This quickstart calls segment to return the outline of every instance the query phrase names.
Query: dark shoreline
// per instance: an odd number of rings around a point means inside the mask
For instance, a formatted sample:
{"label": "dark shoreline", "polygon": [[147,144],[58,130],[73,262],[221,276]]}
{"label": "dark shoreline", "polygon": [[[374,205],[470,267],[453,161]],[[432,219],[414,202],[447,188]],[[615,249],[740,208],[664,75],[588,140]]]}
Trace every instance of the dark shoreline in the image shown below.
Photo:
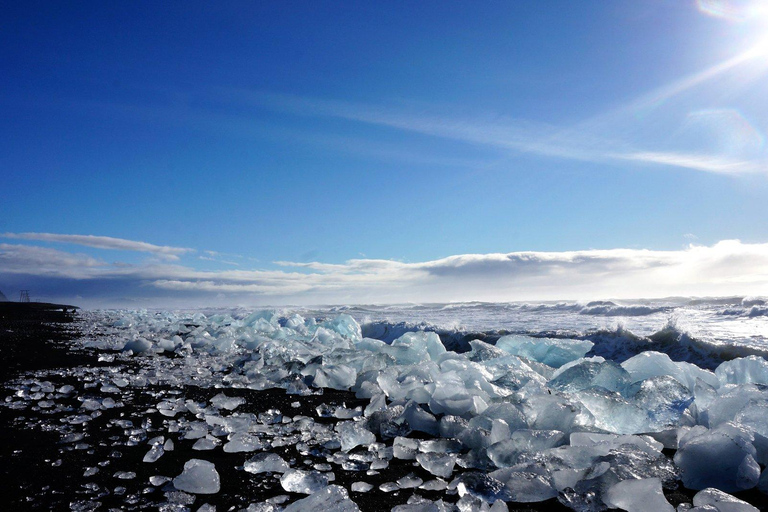
{"label": "dark shoreline", "polygon": [[[76,313],[51,310],[28,309],[26,313],[0,317],[0,361],[5,402],[0,409],[0,435],[4,441],[0,450],[0,479],[7,484],[3,494],[10,509],[70,510],[73,502],[82,501],[83,510],[91,510],[85,504],[99,502],[101,508],[142,509],[168,503],[168,489],[148,485],[148,478],[153,475],[177,476],[186,460],[200,458],[214,462],[221,476],[221,491],[213,496],[197,495],[193,510],[205,503],[215,504],[218,510],[238,510],[252,503],[287,494],[291,502],[306,496],[284,492],[276,475],[252,475],[236,467],[253,454],[228,454],[219,449],[203,452],[191,450],[192,440],[176,441],[176,448],[151,465],[141,461],[148,448],[143,442],[133,446],[121,444],[126,428],[115,427],[118,421],[132,421],[135,426],[148,419],[147,438],[164,432],[164,417],[157,412],[146,414],[163,397],[180,397],[206,403],[223,389],[208,389],[187,385],[179,387],[149,386],[139,389],[125,388],[120,390],[119,399],[125,406],[106,411],[83,427],[88,450],[63,441],[61,433],[49,429],[62,417],[78,409],[81,397],[88,395],[87,383],[75,378],[68,369],[114,366],[116,373],[132,374],[138,362],[131,360],[100,361],[95,350],[75,349],[72,341],[80,336]],[[416,494],[431,500],[443,498],[453,502],[458,497],[444,492],[405,489],[389,493],[379,491],[378,486],[412,473],[425,481],[435,478],[412,461],[391,459],[389,467],[374,475],[334,468],[336,483],[348,489],[352,483],[360,480],[373,484],[375,488],[366,494],[349,492],[362,511],[387,511]],[[321,405],[355,407],[365,407],[369,401],[355,398],[351,392],[326,390],[307,396],[287,395],[283,389],[256,390],[232,388],[225,390],[227,395],[246,398],[246,403],[237,411],[258,414],[274,408],[289,416],[303,415],[311,417],[318,423],[335,423],[338,419],[318,417],[316,408]],[[35,374],[58,390],[68,384],[74,387],[73,394],[60,393],[56,402],[67,405],[67,410],[57,411],[33,407],[15,408],[10,406],[14,383]],[[554,499],[538,503],[507,503],[509,510],[530,511],[570,510]],[[302,459],[324,463],[325,459],[299,454],[294,444],[281,448],[268,450],[302,466]],[[664,490],[668,500],[673,506],[690,502],[695,492],[680,487],[676,490]],[[765,511],[763,493],[753,490],[735,495]],[[135,479],[120,481],[113,476],[116,471],[136,472]],[[85,484],[102,490],[96,501],[84,488]],[[99,473],[85,478],[83,474],[85,467],[100,467]],[[409,437],[429,437],[414,431]],[[115,493],[115,487],[124,487],[126,491]],[[674,452],[665,449],[665,455],[672,457]]]}

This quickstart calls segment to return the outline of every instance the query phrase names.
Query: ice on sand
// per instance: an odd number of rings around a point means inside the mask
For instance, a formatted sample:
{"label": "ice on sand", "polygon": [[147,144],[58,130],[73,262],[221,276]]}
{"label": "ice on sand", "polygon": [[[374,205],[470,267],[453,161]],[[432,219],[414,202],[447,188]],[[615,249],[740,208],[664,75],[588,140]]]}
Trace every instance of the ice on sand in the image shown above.
{"label": "ice on sand", "polygon": [[358,512],[359,508],[349,497],[347,491],[342,487],[335,485],[330,485],[319,489],[310,496],[295,502],[285,508],[283,512],[315,512],[319,511],[328,512]]}
{"label": "ice on sand", "polygon": [[276,454],[270,453],[259,453],[245,462],[243,469],[247,472],[256,474],[265,472],[284,473],[289,469],[289,465],[283,458]]}
{"label": "ice on sand", "polygon": [[648,478],[646,479],[637,479],[623,480],[610,487],[603,496],[603,502],[610,507],[617,508],[630,512],[674,512],[674,507],[668,502],[663,493],[661,481],[657,478]]}
{"label": "ice on sand", "polygon": [[752,488],[757,485],[760,475],[760,467],[755,459],[756,452],[748,433],[731,424],[727,423],[713,430],[707,430],[699,435],[689,434],[690,439],[685,439],[673,458],[675,462],[681,469],[683,482],[686,487],[692,489],[704,489],[710,487],[715,487],[728,492],[735,492]]}
{"label": "ice on sand", "polygon": [[284,473],[280,480],[281,486],[288,492],[292,492],[304,494],[311,494],[316,492],[328,485],[328,476],[318,471],[306,471],[295,469],[290,469]]}
{"label": "ice on sand", "polygon": [[715,507],[718,512],[758,512],[757,508],[735,497],[720,490],[712,488],[707,488],[697,493],[693,498],[693,503],[694,507]]}
{"label": "ice on sand", "polygon": [[219,492],[220,488],[220,478],[214,464],[205,460],[195,459],[191,459],[185,463],[183,472],[173,480],[174,487],[179,490],[195,494],[214,494]]}

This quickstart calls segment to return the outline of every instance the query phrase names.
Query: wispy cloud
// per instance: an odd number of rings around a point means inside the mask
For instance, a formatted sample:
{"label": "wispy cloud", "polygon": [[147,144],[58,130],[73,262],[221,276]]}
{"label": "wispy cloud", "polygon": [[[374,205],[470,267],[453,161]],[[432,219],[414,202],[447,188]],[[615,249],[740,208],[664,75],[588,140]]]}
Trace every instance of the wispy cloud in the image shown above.
{"label": "wispy cloud", "polygon": [[95,248],[128,251],[133,251],[149,253],[167,260],[178,260],[180,255],[194,251],[194,249],[178,247],[156,245],[149,243],[105,236],[41,233],[28,232],[24,233],[1,233],[0,238],[30,240],[48,242],[74,244]]}
{"label": "wispy cloud", "polygon": [[[536,154],[549,157],[592,162],[632,162],[690,169],[704,172],[734,174],[768,172],[768,159],[764,150],[742,154],[722,154],[712,150],[707,140],[701,137],[692,137],[685,142],[692,142],[696,150],[683,145],[677,148],[668,146],[669,140],[686,120],[687,111],[669,120],[666,111],[676,101],[684,102],[687,94],[700,93],[704,85],[718,91],[716,79],[734,72],[736,76],[756,78],[764,76],[766,66],[753,64],[766,53],[752,48],[729,59],[638,96],[607,112],[599,113],[572,126],[563,126],[495,115],[457,117],[455,113],[447,115],[427,106],[421,108],[399,105],[376,105],[245,90],[218,91],[237,104],[274,110],[302,116],[337,118],[474,144],[489,146],[508,151]],[[656,115],[665,117],[664,121],[654,120]]]}
{"label": "wispy cloud", "polygon": [[[38,278],[37,285],[45,295],[46,278],[58,280],[58,288],[83,295],[79,288],[86,287],[95,300],[106,297],[111,289],[120,290],[121,296],[148,301],[173,299],[174,303],[244,302],[307,303],[491,300],[496,301],[612,297],[621,298],[687,295],[762,294],[768,285],[768,244],[750,244],[731,239],[710,246],[692,245],[680,250],[660,251],[629,249],[473,254],[457,255],[430,261],[411,263],[390,260],[356,259],[341,264],[281,262],[278,270],[232,270],[202,271],[180,265],[151,263],[136,265],[108,263],[85,256],[42,247],[8,244],[0,244],[0,281],[16,275],[16,280]],[[99,288],[89,287],[88,282],[100,282]]]}

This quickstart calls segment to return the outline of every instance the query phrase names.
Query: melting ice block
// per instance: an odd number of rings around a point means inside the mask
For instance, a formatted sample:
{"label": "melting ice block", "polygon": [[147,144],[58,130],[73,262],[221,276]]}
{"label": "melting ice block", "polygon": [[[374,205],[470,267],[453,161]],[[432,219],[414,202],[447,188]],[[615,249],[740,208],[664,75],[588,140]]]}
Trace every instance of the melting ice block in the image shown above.
{"label": "melting ice block", "polygon": [[557,368],[571,361],[584,357],[592,348],[594,344],[588,340],[537,338],[521,335],[508,335],[502,337],[497,341],[496,346],[510,353]]}
{"label": "melting ice block", "polygon": [[416,457],[417,462],[425,469],[435,476],[448,477],[452,474],[456,460],[456,454],[443,454],[431,452],[429,453],[419,453]]}
{"label": "melting ice block", "polygon": [[723,384],[768,384],[768,361],[758,356],[750,356],[745,358],[738,358],[730,361],[722,362],[714,372]]}
{"label": "melting ice block", "polygon": [[320,489],[308,497],[297,501],[285,508],[283,512],[315,512],[319,511],[330,512],[358,512],[359,508],[353,501],[349,499],[347,491],[342,487],[335,485],[331,485]]}
{"label": "melting ice block", "polygon": [[645,478],[647,479],[624,480],[610,487],[603,496],[603,502],[610,507],[617,508],[630,512],[674,512],[674,507],[668,502],[663,494],[661,480],[657,478]]}
{"label": "melting ice block", "polygon": [[256,474],[266,472],[285,473],[289,468],[289,466],[283,458],[276,454],[261,452],[245,462],[243,469],[247,472]]}
{"label": "melting ice block", "polygon": [[342,451],[348,451],[360,445],[368,445],[376,441],[375,435],[364,427],[361,422],[347,421],[348,422],[340,423],[338,428]]}
{"label": "melting ice block", "polygon": [[294,469],[290,469],[284,473],[280,480],[282,487],[288,492],[292,492],[306,494],[313,494],[328,485],[328,476],[318,471],[305,471]]}
{"label": "melting ice block", "polygon": [[685,487],[692,489],[702,489],[713,487],[729,492],[735,492],[756,487],[760,476],[760,468],[755,459],[756,451],[748,434],[732,424],[726,423],[717,428],[688,439],[683,439],[683,443],[674,456],[675,463],[682,471],[682,479]]}
{"label": "melting ice block", "polygon": [[214,464],[205,460],[195,459],[191,459],[185,463],[183,472],[173,480],[173,484],[176,489],[189,493],[200,494],[214,494],[219,492],[220,488],[220,478]]}
{"label": "melting ice block", "polygon": [[693,499],[693,505],[696,507],[702,507],[711,506],[716,508],[720,512],[758,512],[757,508],[729,494],[714,488],[707,488],[696,494]]}
{"label": "melting ice block", "polygon": [[547,383],[550,387],[567,392],[573,392],[600,386],[610,391],[622,392],[630,383],[630,375],[624,368],[612,361],[598,361],[586,359],[576,361],[565,370],[555,372],[554,377]]}

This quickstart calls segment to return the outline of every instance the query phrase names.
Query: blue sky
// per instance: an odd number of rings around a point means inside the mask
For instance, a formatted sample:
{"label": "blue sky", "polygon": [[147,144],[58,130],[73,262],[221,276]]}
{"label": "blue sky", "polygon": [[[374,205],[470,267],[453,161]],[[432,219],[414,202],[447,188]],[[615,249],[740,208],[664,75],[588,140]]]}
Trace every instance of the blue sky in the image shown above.
{"label": "blue sky", "polygon": [[[768,191],[768,38],[768,8],[758,0],[651,0],[603,2],[248,2],[167,4],[22,2],[8,7],[0,23],[0,236],[0,287],[11,297],[23,286],[39,297],[98,305],[463,300],[505,300],[633,295],[758,293],[768,287],[766,203]],[[650,279],[644,250],[688,269],[689,280]],[[600,251],[620,250],[623,263],[615,276]],[[469,260],[488,264],[457,275],[423,269],[462,268]],[[602,262],[595,275],[572,263],[574,250],[578,261]],[[529,263],[499,270],[497,255]],[[716,263],[692,263],[705,248]],[[560,261],[554,270],[543,261]]]}

